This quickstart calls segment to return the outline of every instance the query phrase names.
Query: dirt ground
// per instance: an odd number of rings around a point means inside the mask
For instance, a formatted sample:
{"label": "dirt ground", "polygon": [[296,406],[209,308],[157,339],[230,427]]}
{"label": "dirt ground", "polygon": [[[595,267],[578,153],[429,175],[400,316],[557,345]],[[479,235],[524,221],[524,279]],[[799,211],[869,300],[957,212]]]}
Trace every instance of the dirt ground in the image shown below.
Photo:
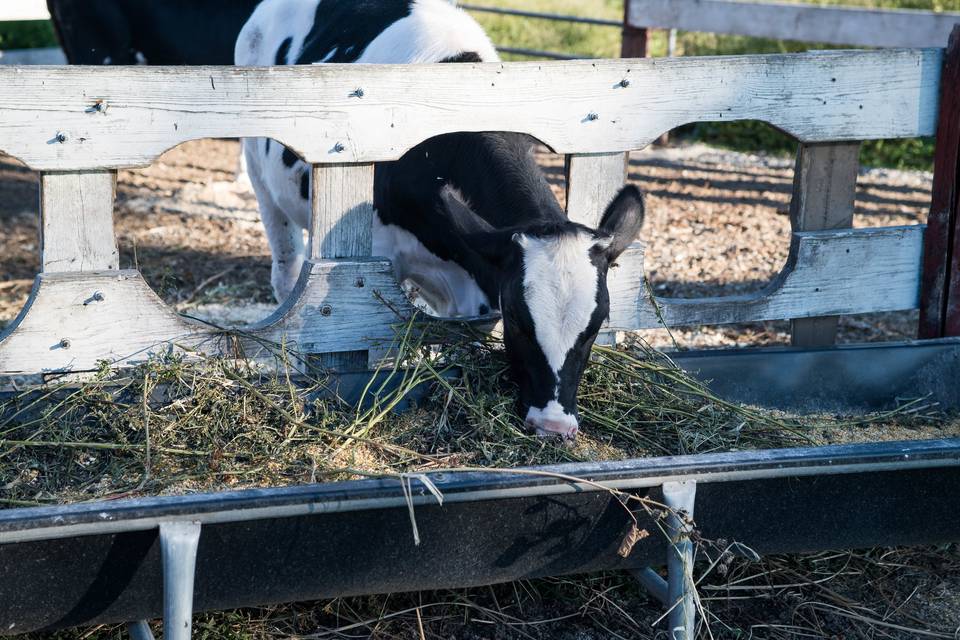
{"label": "dirt ground", "polygon": [[[224,322],[250,322],[265,316],[275,306],[269,286],[269,249],[258,219],[256,200],[249,186],[235,182],[239,148],[236,141],[201,140],[176,147],[147,168],[119,172],[115,220],[122,267],[139,267],[155,290],[179,311]],[[648,219],[642,236],[647,243],[647,269],[653,289],[663,297],[702,297],[757,291],[772,279],[786,261],[789,238],[788,210],[793,171],[791,160],[718,151],[703,146],[657,147],[633,155],[628,176],[648,194]],[[9,157],[0,156],[0,327],[12,320],[26,300],[38,263],[36,175]],[[931,175],[918,172],[870,170],[861,173],[857,192],[856,227],[922,223],[929,207]],[[675,329],[672,337],[684,348],[788,343],[788,322],[768,322],[743,325]],[[910,338],[915,332],[916,314],[908,312],[842,318],[839,341],[852,342]],[[560,200],[564,198],[562,158],[542,152],[538,156]],[[650,331],[647,338],[663,347],[673,343],[665,331]]]}

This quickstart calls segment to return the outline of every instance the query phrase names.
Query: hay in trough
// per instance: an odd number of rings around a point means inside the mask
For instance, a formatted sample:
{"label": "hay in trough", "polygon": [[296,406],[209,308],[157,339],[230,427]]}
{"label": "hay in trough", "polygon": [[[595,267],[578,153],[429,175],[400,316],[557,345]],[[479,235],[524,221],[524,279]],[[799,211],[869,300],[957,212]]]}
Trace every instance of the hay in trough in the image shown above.
{"label": "hay in trough", "polygon": [[[878,433],[895,438],[939,437],[960,434],[960,421],[947,419],[926,399],[905,400],[894,412],[856,417],[788,415],[725,402],[636,337],[614,348],[596,346],[581,387],[582,433],[573,447],[527,435],[516,415],[501,342],[467,327],[428,325],[418,339],[408,324],[395,342],[396,363],[382,371],[387,379],[367,388],[359,408],[330,395],[328,377],[291,364],[296,358],[275,346],[282,366],[267,368],[239,359],[159,356],[133,369],[101,372],[82,383],[62,382],[7,395],[0,405],[0,506],[8,507],[336,480],[414,470],[472,466],[497,467],[775,447],[875,439]],[[946,637],[958,608],[938,605],[934,594],[956,595],[960,554],[956,545],[921,549],[773,557],[755,563],[732,555],[718,542],[699,545],[697,570],[705,638],[885,637]],[[610,573],[570,578],[549,578],[474,589],[352,598],[197,615],[193,628],[197,638],[561,638],[655,638],[663,610],[626,574]],[[108,626],[57,633],[60,638],[123,638],[123,627]],[[420,384],[430,389],[418,407],[401,413],[393,411]],[[442,350],[427,345],[427,337],[445,341]]]}
{"label": "hay in trough", "polygon": [[[281,366],[265,368],[240,359],[163,356],[126,371],[103,370],[83,383],[63,382],[8,395],[0,405],[0,506],[8,507],[111,498],[297,484],[417,470],[473,466],[502,468],[551,463],[605,460],[868,440],[937,437],[960,433],[960,422],[945,419],[926,398],[904,400],[896,411],[859,417],[789,415],[725,402],[636,337],[616,348],[596,346],[580,390],[582,432],[573,446],[529,435],[516,415],[501,342],[467,327],[428,325],[415,335],[408,324],[394,343],[395,363],[383,371],[386,380],[366,388],[360,409],[329,393],[330,378],[290,363],[295,355],[276,350]],[[427,398],[411,411],[394,412],[407,395],[424,384],[430,389]],[[442,350],[427,345],[427,338],[444,339]]]}

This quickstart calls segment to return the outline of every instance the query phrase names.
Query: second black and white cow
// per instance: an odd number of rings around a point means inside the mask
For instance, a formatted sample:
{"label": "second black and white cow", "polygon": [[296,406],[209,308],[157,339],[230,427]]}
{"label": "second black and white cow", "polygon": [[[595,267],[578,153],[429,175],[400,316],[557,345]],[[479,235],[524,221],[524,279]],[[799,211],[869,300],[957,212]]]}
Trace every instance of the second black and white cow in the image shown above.
{"label": "second black and white cow", "polygon": [[69,63],[93,65],[226,65],[232,62],[234,45],[241,29],[261,0],[47,0],[47,6],[59,40]]}
{"label": "second black and white cow", "polygon": [[[527,424],[541,434],[572,438],[578,430],[577,389],[593,343],[609,310],[607,269],[639,233],[644,211],[641,193],[627,186],[608,207],[597,230],[569,221],[534,160],[530,137],[504,133],[460,133],[439,136],[414,147],[398,161],[378,164],[375,174],[374,254],[390,258],[399,281],[413,282],[429,305],[441,315],[475,315],[499,308],[503,317],[505,347],[519,392],[519,409]],[[241,31],[236,48],[237,65],[305,64],[329,62],[391,63],[498,61],[493,44],[475,21],[445,0],[264,0]],[[280,301],[291,292],[304,260],[303,230],[310,223],[310,169],[287,149],[266,139],[248,139],[243,146],[273,254],[272,285]]]}

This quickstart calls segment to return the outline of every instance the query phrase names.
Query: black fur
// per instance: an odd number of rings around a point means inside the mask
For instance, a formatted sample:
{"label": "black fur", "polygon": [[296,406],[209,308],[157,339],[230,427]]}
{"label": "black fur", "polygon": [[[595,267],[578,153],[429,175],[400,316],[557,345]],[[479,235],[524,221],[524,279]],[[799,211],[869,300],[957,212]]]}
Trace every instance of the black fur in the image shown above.
{"label": "black fur", "polygon": [[108,58],[115,65],[137,64],[137,52],[141,52],[149,64],[164,65],[233,65],[234,47],[238,34],[261,0],[100,0],[46,0],[57,35],[69,63],[100,65]]}
{"label": "black fur", "polygon": [[309,170],[303,170],[300,175],[300,195],[304,200],[308,200],[309,198],[310,173]]}
{"label": "black fur", "polygon": [[282,154],[282,162],[285,167],[289,168],[293,166],[298,160],[297,155],[288,148],[284,147]]}
{"label": "black fur", "polygon": [[356,61],[370,43],[393,23],[409,15],[414,0],[324,0],[318,6],[313,27],[307,36],[301,53],[295,64],[310,64],[324,60],[331,51],[336,51],[326,62],[335,63],[347,63]]}
{"label": "black fur", "polygon": [[279,66],[287,64],[288,56],[292,42],[292,37],[284,39],[277,51],[275,57],[275,64]]}

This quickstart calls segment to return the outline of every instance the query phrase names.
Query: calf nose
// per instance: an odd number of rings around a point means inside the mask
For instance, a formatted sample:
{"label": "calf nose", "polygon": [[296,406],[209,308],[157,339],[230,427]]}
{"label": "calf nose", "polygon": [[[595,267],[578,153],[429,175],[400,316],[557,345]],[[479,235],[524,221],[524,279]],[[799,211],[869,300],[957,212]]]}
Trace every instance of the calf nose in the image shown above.
{"label": "calf nose", "polygon": [[532,424],[536,431],[537,436],[542,437],[555,437],[559,436],[565,440],[575,440],[578,430],[577,424],[572,424],[568,421],[546,419]]}

